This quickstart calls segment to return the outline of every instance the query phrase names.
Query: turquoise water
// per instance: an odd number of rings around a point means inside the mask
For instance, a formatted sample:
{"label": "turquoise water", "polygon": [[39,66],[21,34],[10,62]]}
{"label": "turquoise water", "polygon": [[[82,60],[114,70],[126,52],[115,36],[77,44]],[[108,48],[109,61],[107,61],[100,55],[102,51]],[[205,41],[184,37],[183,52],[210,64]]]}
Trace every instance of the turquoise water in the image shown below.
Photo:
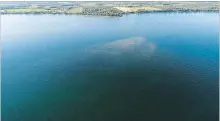
{"label": "turquoise water", "polygon": [[219,22],[218,13],[150,13],[148,14],[134,14],[121,17],[70,16],[60,15],[1,15],[2,63],[2,120],[5,121],[165,121],[218,121],[218,53],[218,32]]}

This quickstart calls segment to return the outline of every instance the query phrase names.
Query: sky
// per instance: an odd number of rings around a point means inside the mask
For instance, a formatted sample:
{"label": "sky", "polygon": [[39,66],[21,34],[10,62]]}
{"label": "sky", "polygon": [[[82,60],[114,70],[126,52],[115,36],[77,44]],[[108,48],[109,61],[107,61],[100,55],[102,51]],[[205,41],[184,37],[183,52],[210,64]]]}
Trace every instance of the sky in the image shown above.
{"label": "sky", "polygon": [[[1,1],[214,1],[212,0],[0,0]],[[215,0],[218,1],[220,0]]]}

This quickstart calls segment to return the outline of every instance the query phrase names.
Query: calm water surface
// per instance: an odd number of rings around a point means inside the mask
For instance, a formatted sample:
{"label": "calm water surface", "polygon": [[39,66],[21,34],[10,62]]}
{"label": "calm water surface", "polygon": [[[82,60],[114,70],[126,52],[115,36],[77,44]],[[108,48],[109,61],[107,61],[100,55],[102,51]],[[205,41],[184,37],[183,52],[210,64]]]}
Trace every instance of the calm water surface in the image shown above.
{"label": "calm water surface", "polygon": [[148,13],[150,14],[131,15],[120,17],[69,16],[59,15],[2,15],[1,29],[2,47],[2,120],[5,121],[218,121],[218,34],[219,21],[218,13],[184,13],[180,14],[172,13]]}

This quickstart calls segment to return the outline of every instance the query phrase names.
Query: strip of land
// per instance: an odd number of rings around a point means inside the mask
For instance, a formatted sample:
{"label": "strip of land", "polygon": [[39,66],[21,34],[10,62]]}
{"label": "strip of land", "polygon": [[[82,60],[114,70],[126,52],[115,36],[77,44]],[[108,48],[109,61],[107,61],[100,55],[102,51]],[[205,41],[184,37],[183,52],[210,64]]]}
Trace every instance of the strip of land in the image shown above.
{"label": "strip of land", "polygon": [[8,2],[4,1],[6,2],[0,2],[0,10],[1,14],[57,14],[78,15],[86,15],[107,16],[121,16],[125,14],[134,13],[138,13],[159,12],[198,12],[219,11],[219,9],[218,2],[164,2],[112,2]]}

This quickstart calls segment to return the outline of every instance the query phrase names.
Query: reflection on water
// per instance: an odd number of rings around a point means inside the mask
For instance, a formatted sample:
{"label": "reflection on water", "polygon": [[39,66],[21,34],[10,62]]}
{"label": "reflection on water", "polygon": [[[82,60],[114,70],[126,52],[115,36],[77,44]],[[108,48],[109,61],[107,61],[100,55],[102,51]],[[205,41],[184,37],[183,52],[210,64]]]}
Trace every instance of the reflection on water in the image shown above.
{"label": "reflection on water", "polygon": [[[155,13],[150,14],[132,15],[125,16],[118,18],[96,17],[70,16],[49,16],[43,15],[31,16],[25,16],[25,22],[27,24],[15,24],[7,19],[18,20],[14,23],[22,23],[20,19],[24,16],[16,15],[6,15],[2,16],[4,36],[2,36],[2,46],[3,50],[2,59],[2,121],[94,121],[162,121],[166,120],[173,121],[218,121],[218,115],[218,13],[205,13],[201,16],[195,15]],[[44,31],[44,25],[49,28]]]}
{"label": "reflection on water", "polygon": [[144,61],[149,60],[151,55],[152,55],[156,48],[155,44],[154,44],[151,42],[142,37],[131,37],[133,38],[129,38],[111,41],[106,43],[90,46],[86,50],[88,56],[83,59],[80,63],[84,63],[84,66],[88,67],[92,65],[97,67],[99,66],[103,66],[103,68],[108,68],[109,65],[114,66],[112,65],[116,65],[118,66],[124,64],[125,66],[129,66],[126,64],[130,63],[131,65],[131,63],[135,64],[140,61]]}
{"label": "reflection on water", "polygon": [[124,53],[128,53],[143,54],[146,56],[153,52],[155,49],[155,45],[154,45],[148,41],[144,40],[146,39],[142,37],[138,37],[134,38],[130,38],[119,40],[118,40],[101,45],[97,47],[93,48],[94,49],[90,51],[94,51],[92,52],[96,53],[111,54],[116,55],[120,55]]}

